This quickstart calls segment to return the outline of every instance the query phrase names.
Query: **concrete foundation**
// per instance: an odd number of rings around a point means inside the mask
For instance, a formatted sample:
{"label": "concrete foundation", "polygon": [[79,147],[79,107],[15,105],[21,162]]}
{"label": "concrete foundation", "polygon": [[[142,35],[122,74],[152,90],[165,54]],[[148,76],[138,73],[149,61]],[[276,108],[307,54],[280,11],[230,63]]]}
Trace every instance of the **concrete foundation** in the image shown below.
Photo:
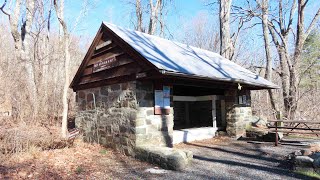
{"label": "concrete foundation", "polygon": [[190,142],[194,141],[199,140],[209,139],[214,137],[217,131],[217,128],[211,127],[204,127],[200,128],[192,128],[188,129],[174,130],[173,133],[173,144],[176,144],[184,142]]}

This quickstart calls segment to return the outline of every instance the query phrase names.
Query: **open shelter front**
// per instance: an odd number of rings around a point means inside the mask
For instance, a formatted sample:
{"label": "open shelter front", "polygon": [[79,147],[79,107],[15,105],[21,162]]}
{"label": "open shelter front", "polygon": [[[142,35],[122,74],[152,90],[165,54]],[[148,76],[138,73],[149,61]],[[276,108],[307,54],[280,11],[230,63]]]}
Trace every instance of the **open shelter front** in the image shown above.
{"label": "open shelter front", "polygon": [[226,130],[225,115],[225,111],[221,111],[221,99],[223,99],[223,95],[224,91],[216,86],[216,88],[212,87],[201,87],[193,86],[177,85],[173,85],[173,104],[174,116],[173,139],[173,143],[188,142],[196,140],[206,139],[214,137],[218,129],[219,130]]}
{"label": "open shelter front", "polygon": [[237,137],[244,135],[246,124],[251,117],[250,90],[270,88],[277,88],[277,86],[242,67],[212,52],[135,31],[124,29],[108,23],[102,23],[100,28],[74,78],[71,85],[77,96],[78,111],[76,117],[76,126],[82,130],[85,141],[93,141],[116,149],[128,155],[134,155],[137,147],[148,146],[158,146],[171,147],[175,143],[214,137],[217,130],[225,130],[230,136]]}

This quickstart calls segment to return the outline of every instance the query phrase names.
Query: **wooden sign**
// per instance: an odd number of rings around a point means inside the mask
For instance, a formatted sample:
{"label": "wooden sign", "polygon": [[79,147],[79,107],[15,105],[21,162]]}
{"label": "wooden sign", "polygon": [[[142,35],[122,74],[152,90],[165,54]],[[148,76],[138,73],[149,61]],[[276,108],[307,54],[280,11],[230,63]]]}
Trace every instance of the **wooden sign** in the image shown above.
{"label": "wooden sign", "polygon": [[144,72],[142,73],[140,73],[136,74],[136,77],[137,79],[146,77],[148,75]]}
{"label": "wooden sign", "polygon": [[115,57],[111,57],[96,63],[93,66],[93,73],[108,69],[109,69],[118,65],[118,62]]}

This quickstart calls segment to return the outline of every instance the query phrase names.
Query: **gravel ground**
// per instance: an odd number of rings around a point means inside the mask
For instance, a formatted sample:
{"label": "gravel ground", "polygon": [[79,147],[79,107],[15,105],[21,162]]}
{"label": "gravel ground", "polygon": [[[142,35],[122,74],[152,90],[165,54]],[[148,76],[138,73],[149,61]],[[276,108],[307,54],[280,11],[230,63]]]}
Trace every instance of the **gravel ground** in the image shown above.
{"label": "gravel ground", "polygon": [[175,148],[191,150],[194,155],[194,159],[191,165],[186,170],[182,172],[166,171],[154,176],[149,176],[150,179],[311,179],[303,175],[296,174],[289,170],[289,165],[285,160],[285,156],[294,151],[304,149],[300,146],[282,145],[274,147],[273,143],[264,143],[260,144],[244,141],[237,141],[226,138],[219,139],[215,138],[214,139],[183,144],[179,144]]}
{"label": "gravel ground", "polygon": [[43,151],[37,151],[26,153],[17,154],[7,159],[0,160],[0,179],[104,179],[158,179],[243,179],[311,179],[305,176],[296,174],[289,170],[288,163],[285,163],[285,156],[296,150],[300,150],[304,147],[299,146],[285,145],[274,147],[272,143],[266,143],[260,144],[243,141],[238,141],[227,138],[213,138],[208,140],[176,145],[175,148],[190,150],[193,152],[194,156],[193,162],[188,168],[181,172],[165,170],[158,168],[153,165],[133,159],[115,152],[110,149],[106,149],[98,145],[84,143],[78,142],[73,148],[67,148]]}

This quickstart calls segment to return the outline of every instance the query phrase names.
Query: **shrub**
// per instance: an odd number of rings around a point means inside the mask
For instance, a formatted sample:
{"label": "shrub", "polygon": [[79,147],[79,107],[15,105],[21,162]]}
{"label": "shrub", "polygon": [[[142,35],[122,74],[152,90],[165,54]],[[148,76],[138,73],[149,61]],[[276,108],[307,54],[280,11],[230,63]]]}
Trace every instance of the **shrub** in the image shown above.
{"label": "shrub", "polygon": [[43,150],[46,149],[51,149],[62,148],[67,146],[66,142],[60,138],[59,133],[60,128],[56,127],[49,128],[38,126],[18,125],[14,127],[2,127],[0,130],[0,152],[3,154],[11,154],[15,153],[24,152],[31,150],[35,148],[39,148]]}

